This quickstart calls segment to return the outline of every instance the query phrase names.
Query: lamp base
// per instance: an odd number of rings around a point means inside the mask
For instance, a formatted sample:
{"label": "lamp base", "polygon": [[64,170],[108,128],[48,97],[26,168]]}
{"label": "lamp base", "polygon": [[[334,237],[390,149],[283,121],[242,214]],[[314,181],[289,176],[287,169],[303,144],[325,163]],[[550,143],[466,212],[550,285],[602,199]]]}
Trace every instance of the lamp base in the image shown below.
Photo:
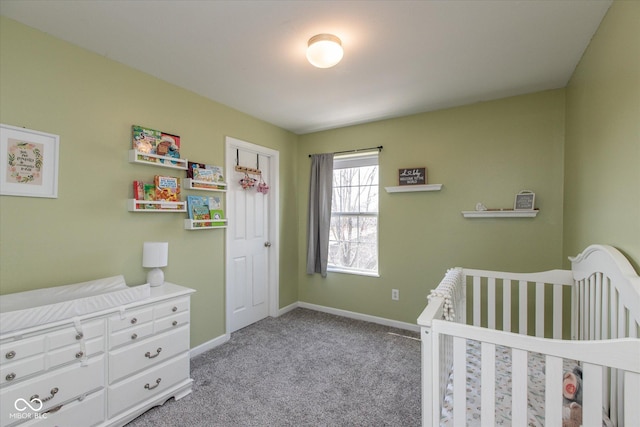
{"label": "lamp base", "polygon": [[159,268],[154,268],[148,272],[147,277],[147,282],[151,285],[149,286],[154,287],[161,286],[164,282],[164,275],[163,271]]}

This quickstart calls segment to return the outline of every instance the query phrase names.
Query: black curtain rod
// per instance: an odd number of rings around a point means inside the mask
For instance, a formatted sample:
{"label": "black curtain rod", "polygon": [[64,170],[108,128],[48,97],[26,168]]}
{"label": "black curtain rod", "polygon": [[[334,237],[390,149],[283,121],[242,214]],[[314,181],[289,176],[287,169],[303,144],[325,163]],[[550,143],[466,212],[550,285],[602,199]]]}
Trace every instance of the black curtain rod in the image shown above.
{"label": "black curtain rod", "polygon": [[[337,154],[352,153],[363,151],[370,151],[376,149],[380,152],[383,148],[383,146],[378,146],[376,147],[372,147],[360,149],[347,150],[343,151],[334,152],[333,154]],[[311,154],[310,153],[308,157],[310,157],[313,155]]]}

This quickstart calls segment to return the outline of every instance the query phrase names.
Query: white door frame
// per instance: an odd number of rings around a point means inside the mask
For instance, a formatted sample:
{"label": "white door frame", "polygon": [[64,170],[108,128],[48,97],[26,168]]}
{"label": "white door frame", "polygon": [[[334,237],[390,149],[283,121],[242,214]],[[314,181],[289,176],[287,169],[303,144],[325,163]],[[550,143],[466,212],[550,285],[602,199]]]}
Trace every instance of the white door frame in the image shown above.
{"label": "white door frame", "polygon": [[[228,177],[232,176],[231,172],[236,167],[235,158],[232,154],[236,148],[249,150],[270,157],[270,167],[269,198],[269,239],[271,244],[269,258],[268,297],[268,316],[277,317],[279,313],[279,152],[275,150],[227,136],[225,140],[225,166]],[[231,233],[226,232],[225,254],[225,327],[227,338],[231,332],[231,287],[230,278],[231,260],[229,256],[231,241],[230,237]],[[228,227],[232,227],[235,213],[232,204],[227,201],[226,208],[228,223]]]}

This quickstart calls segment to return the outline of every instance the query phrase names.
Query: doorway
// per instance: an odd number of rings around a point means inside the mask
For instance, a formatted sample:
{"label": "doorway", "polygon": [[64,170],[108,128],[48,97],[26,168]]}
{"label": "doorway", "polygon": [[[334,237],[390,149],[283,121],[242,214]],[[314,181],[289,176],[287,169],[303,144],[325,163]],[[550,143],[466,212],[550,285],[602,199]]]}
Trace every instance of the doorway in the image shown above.
{"label": "doorway", "polygon": [[[227,196],[226,201],[228,224],[226,235],[226,332],[229,334],[269,316],[276,317],[278,313],[278,276],[278,195],[279,153],[274,150],[230,137],[226,137]],[[257,191],[261,178],[270,187],[266,193]],[[244,178],[257,179],[253,186],[243,186],[240,181]],[[247,169],[247,172],[237,170],[236,166]],[[256,169],[262,173],[257,175]]]}

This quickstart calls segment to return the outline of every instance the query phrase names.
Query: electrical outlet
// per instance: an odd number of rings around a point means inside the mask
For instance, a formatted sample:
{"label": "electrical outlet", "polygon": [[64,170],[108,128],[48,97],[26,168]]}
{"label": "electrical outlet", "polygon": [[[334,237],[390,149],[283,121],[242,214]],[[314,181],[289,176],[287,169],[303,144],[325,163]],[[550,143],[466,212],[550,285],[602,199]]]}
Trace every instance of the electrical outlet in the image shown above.
{"label": "electrical outlet", "polygon": [[391,294],[392,300],[399,300],[399,290],[397,289],[392,289],[392,296]]}

